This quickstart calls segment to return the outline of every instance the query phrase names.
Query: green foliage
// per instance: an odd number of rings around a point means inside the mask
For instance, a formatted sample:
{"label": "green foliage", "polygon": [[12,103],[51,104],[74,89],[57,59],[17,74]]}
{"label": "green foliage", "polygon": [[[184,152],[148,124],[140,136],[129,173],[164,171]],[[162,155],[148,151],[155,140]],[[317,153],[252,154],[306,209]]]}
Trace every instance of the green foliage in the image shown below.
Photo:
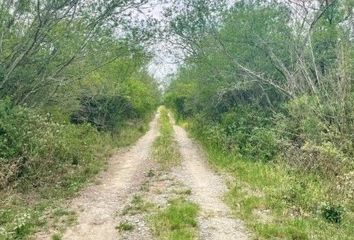
{"label": "green foliage", "polygon": [[138,51],[131,58],[123,57],[108,64],[101,69],[96,71],[89,75],[81,85],[77,94],[80,94],[78,106],[74,108],[71,106],[72,111],[71,116],[71,122],[78,124],[85,123],[89,123],[100,131],[104,131],[113,133],[117,133],[121,131],[125,123],[126,123],[148,118],[158,105],[159,97],[159,93],[156,85],[154,81],[146,72],[139,69],[143,63],[141,59],[144,52]]}
{"label": "green foliage", "polygon": [[135,117],[136,116],[136,112],[131,103],[123,97],[119,96],[108,97],[110,96],[97,96],[95,97],[85,96],[80,99],[80,109],[72,114],[70,118],[71,122],[76,124],[89,123],[100,131],[105,131],[116,132],[121,127],[124,122]]}
{"label": "green foliage", "polygon": [[191,116],[192,108],[192,106],[187,105],[192,101],[193,97],[196,92],[196,88],[195,83],[175,81],[174,80],[169,87],[169,91],[164,95],[164,103],[169,107],[175,111],[177,115],[177,119],[181,118],[185,118]]}
{"label": "green foliage", "polygon": [[277,153],[278,149],[277,145],[276,136],[271,126],[267,121],[264,113],[248,106],[244,106],[226,112],[220,116],[220,121],[216,122],[210,122],[203,120],[203,116],[198,116],[193,122],[191,130],[196,134],[206,139],[210,145],[216,146],[226,152],[243,156],[249,159],[256,160],[268,161],[272,160]]}
{"label": "green foliage", "polygon": [[[32,1],[2,1],[0,9],[0,30],[1,34],[0,53],[0,239],[25,239],[39,227],[46,224],[46,217],[51,217],[51,210],[57,202],[77,192],[80,187],[102,169],[110,152],[115,147],[132,144],[147,128],[147,122],[158,104],[159,92],[154,81],[145,70],[150,56],[143,48],[143,42],[151,37],[149,32],[152,26],[145,25],[140,34],[136,27],[127,26],[126,12],[139,5],[143,1],[95,1],[91,2],[77,1]],[[125,36],[117,37],[116,28],[124,29]],[[60,238],[54,234],[53,239]]]}
{"label": "green foliage", "polygon": [[292,166],[326,176],[334,177],[338,175],[342,175],[350,169],[352,165],[349,160],[353,150],[351,141],[346,134],[339,129],[342,120],[332,117],[337,111],[328,103],[321,103],[321,99],[317,97],[302,96],[286,103],[286,115],[278,115],[276,118],[276,127],[277,131],[283,133],[279,138],[280,147],[284,156],[284,160]]}
{"label": "green foliage", "polygon": [[[31,106],[36,106],[62,100],[59,93],[69,87],[71,91],[78,90],[72,87],[78,84],[83,78],[119,58],[130,57],[136,52],[141,53],[142,37],[138,43],[131,32],[137,32],[137,28],[126,26],[125,13],[140,3],[130,1],[118,2],[110,0],[83,4],[81,1],[73,2],[43,0],[39,3],[29,1],[3,2],[0,12],[0,30],[2,34],[2,39],[0,47],[0,61],[1,65],[0,84],[0,98],[10,95],[16,104],[27,104]],[[117,39],[116,33],[117,21],[126,34],[125,38]],[[149,33],[151,26],[145,25],[146,29],[141,31],[145,33],[145,40],[150,38]],[[141,60],[136,62],[136,66],[143,64]],[[136,72],[137,68],[130,72]],[[111,20],[114,14],[114,21]],[[65,93],[68,98],[69,93]]]}
{"label": "green foliage", "polygon": [[134,225],[130,224],[132,223],[127,222],[123,222],[119,224],[116,228],[117,229],[120,231],[132,231],[134,229]]}
{"label": "green foliage", "polygon": [[[350,87],[351,77],[349,68],[352,56],[344,53],[353,49],[348,36],[348,30],[343,26],[343,2],[322,5],[319,17],[313,26],[313,33],[308,33],[308,38],[304,38],[297,30],[301,29],[297,22],[290,23],[291,15],[290,8],[285,4],[273,2],[253,1],[238,1],[229,11],[224,11],[218,31],[210,25],[204,24],[204,34],[191,46],[195,52],[187,58],[167,92],[165,99],[166,104],[175,110],[178,117],[197,119],[192,126],[198,133],[202,134],[225,151],[231,151],[251,159],[272,160],[281,151],[293,150],[299,154],[309,155],[310,151],[305,150],[305,145],[323,146],[330,142],[339,159],[352,157],[353,147],[350,133],[354,125],[352,110]],[[305,47],[301,44],[309,39],[312,43]],[[342,166],[346,161],[335,161]],[[193,29],[186,25],[186,32]],[[336,77],[336,72],[340,72],[341,78]],[[302,158],[304,162],[303,166],[307,165],[306,159]],[[188,37],[182,35],[188,44]],[[322,158],[320,165],[327,161]],[[304,66],[297,66],[301,61]],[[195,12],[202,11],[196,7]],[[353,17],[348,13],[347,18]],[[293,24],[295,29],[289,27]],[[320,71],[324,65],[325,70]],[[322,155],[327,155],[324,150]],[[205,15],[210,14],[206,10]],[[303,75],[297,75],[301,71]],[[333,172],[329,166],[329,172]]]}
{"label": "green foliage", "polygon": [[[287,165],[281,163],[252,161],[221,150],[218,146],[209,144],[208,140],[204,137],[193,134],[203,145],[211,164],[227,172],[235,178],[230,184],[230,190],[226,196],[227,202],[234,211],[235,214],[245,221],[248,227],[258,238],[265,239],[272,239],[276,238],[289,239],[297,238],[304,239],[324,239],[330,236],[330,239],[350,239],[353,228],[354,217],[352,207],[352,200],[347,201],[347,196],[344,192],[333,189],[333,181],[308,172],[295,170]],[[329,223],[322,215],[324,206],[345,206],[341,210],[340,214],[342,221],[341,225]],[[350,176],[346,176],[347,182],[351,182]],[[339,185],[344,188],[348,183]],[[342,178],[338,183],[345,182]],[[331,202],[335,204],[323,204]]]}
{"label": "green foliage", "polygon": [[155,110],[159,103],[160,94],[157,89],[157,86],[155,82],[152,78],[148,76],[148,73],[144,72],[140,72],[142,73],[137,73],[125,82],[122,87],[122,91],[124,96],[126,96],[131,103],[136,112],[137,118],[144,118],[149,115]]}
{"label": "green foliage", "polygon": [[[313,32],[306,33],[305,37],[297,31],[303,31],[299,22],[291,22],[291,11],[288,5],[271,1],[239,1],[227,11],[223,10],[223,17],[213,23],[219,26],[217,31],[210,23],[203,26],[204,35],[197,39],[191,47],[188,36],[181,36],[194,51],[186,60],[166,93],[165,104],[174,109],[178,118],[192,119],[192,131],[208,140],[208,144],[216,146],[224,151],[253,160],[270,161],[281,158],[293,167],[331,177],[344,174],[353,169],[353,161],[348,160],[354,156],[352,132],[354,128],[351,72],[352,46],[342,13],[346,12],[348,20],[353,18],[343,6],[344,2],[323,3],[318,13],[319,18],[312,24]],[[194,29],[186,24],[186,32]],[[202,10],[196,7],[195,12]],[[206,10],[205,15],[211,14]],[[181,30],[175,33],[180,35]]]}
{"label": "green foliage", "polygon": [[[106,159],[113,147],[130,144],[136,140],[146,129],[146,122],[141,120],[133,126],[125,125],[117,135],[111,136],[111,134],[101,133],[88,124],[75,125],[62,120],[58,124],[49,113],[43,115],[42,111],[13,105],[9,100],[1,100],[0,105],[0,184],[0,239],[25,239],[34,232],[37,228],[47,224],[46,217],[51,216],[51,209],[63,199],[76,193],[84,184],[104,167]],[[57,215],[57,211],[52,214]]]}
{"label": "green foliage", "polygon": [[83,125],[80,127],[68,124],[59,124],[54,122],[49,115],[43,115],[35,111],[21,107],[12,106],[9,101],[0,101],[1,116],[0,121],[1,134],[0,139],[1,157],[1,187],[4,188],[10,185],[17,186],[23,190],[41,187],[46,184],[67,187],[66,182],[75,171],[84,171],[90,169],[92,161],[95,160],[95,146],[99,146],[100,142],[97,139],[98,133],[88,125]]}

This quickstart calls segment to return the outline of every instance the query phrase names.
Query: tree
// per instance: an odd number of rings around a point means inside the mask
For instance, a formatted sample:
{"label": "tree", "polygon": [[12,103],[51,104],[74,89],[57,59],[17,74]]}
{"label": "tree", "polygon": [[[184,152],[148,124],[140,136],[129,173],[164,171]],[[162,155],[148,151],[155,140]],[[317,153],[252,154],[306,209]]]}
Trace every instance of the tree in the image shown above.
{"label": "tree", "polygon": [[[0,98],[10,94],[16,104],[37,105],[54,95],[60,87],[71,83],[77,76],[68,76],[65,71],[74,64],[79,64],[83,59],[93,56],[86,50],[93,49],[106,53],[114,37],[114,29],[122,22],[125,13],[132,8],[136,8],[144,4],[146,0],[116,1],[109,0],[95,1],[66,0],[46,1],[22,0],[15,1],[3,0],[0,7],[0,33],[0,63],[1,67],[0,92]],[[112,54],[105,56],[101,54],[98,61],[104,62],[112,60]]]}

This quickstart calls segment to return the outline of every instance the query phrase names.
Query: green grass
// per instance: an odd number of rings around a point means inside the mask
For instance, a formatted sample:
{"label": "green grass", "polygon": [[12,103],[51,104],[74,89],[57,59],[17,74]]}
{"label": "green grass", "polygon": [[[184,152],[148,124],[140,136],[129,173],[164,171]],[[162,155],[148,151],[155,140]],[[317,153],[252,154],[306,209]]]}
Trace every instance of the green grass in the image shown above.
{"label": "green grass", "polygon": [[251,161],[226,153],[204,141],[205,138],[199,138],[207,153],[210,163],[217,168],[227,172],[235,178],[230,184],[231,189],[226,196],[226,201],[233,210],[235,215],[245,221],[250,231],[254,233],[258,239],[332,239],[340,240],[353,239],[354,227],[354,206],[347,205],[343,217],[341,224],[331,223],[325,220],[322,216],[321,209],[329,202],[336,202],[337,198],[330,193],[333,188],[331,182],[316,175],[303,172],[296,171],[280,163],[268,163]]}
{"label": "green grass", "polygon": [[169,114],[168,110],[164,107],[160,107],[160,115],[159,124],[160,136],[158,136],[153,145],[153,155],[155,160],[160,164],[163,169],[168,169],[180,163],[181,157],[175,142],[173,134],[173,127],[170,121]]}
{"label": "green grass", "polygon": [[186,240],[195,239],[197,235],[197,222],[196,220],[198,212],[198,206],[191,202],[181,199],[176,199],[169,202],[169,204],[167,208],[159,211],[156,215],[152,216],[150,221],[152,226],[152,230],[157,239],[180,240]]}

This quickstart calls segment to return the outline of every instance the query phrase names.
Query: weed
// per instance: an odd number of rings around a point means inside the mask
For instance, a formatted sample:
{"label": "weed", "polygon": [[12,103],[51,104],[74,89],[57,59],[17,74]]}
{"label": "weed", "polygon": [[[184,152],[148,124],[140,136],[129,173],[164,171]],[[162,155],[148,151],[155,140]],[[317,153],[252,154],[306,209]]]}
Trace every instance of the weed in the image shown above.
{"label": "weed", "polygon": [[123,209],[122,214],[122,215],[126,215],[129,214],[133,215],[148,211],[150,209],[154,207],[155,206],[151,203],[146,201],[139,195],[134,195],[134,196],[131,202],[128,206]]}
{"label": "weed", "polygon": [[187,188],[177,188],[179,189],[175,189],[174,192],[175,193],[179,195],[191,195],[192,191],[191,189]]}
{"label": "weed", "polygon": [[132,231],[134,228],[134,226],[130,223],[126,221],[127,222],[123,222],[119,224],[116,228],[117,229],[120,231]]}
{"label": "weed", "polygon": [[149,181],[147,181],[143,183],[140,188],[140,191],[146,192],[149,191]]}
{"label": "weed", "polygon": [[53,240],[61,240],[62,239],[61,235],[57,234],[53,234],[51,238]]}
{"label": "weed", "polygon": [[321,209],[322,217],[326,220],[331,223],[335,223],[339,224],[342,222],[343,218],[343,214],[344,210],[342,206],[339,205],[329,204],[324,206]]}
{"label": "weed", "polygon": [[155,176],[155,174],[153,170],[151,168],[146,175],[148,175],[146,176],[150,178]]}

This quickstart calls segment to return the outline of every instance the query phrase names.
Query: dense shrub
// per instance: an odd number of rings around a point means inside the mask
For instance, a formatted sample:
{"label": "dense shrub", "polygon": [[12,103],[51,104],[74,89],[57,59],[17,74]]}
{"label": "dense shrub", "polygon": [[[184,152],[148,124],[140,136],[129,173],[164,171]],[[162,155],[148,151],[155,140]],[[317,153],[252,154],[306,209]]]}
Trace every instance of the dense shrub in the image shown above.
{"label": "dense shrub", "polygon": [[348,165],[348,160],[341,151],[338,150],[333,144],[328,142],[320,145],[316,145],[307,141],[303,146],[299,148],[295,146],[288,146],[288,148],[283,150],[283,159],[290,165],[297,168],[319,174],[329,177],[334,177],[344,173],[344,166]]}
{"label": "dense shrub", "polygon": [[252,160],[256,160],[267,161],[272,160],[277,153],[277,145],[276,136],[267,117],[264,117],[265,113],[245,105],[244,107],[235,108],[222,114],[219,121],[203,120],[203,116],[201,115],[195,119],[193,126],[193,130],[197,135],[201,135],[203,139],[207,140],[211,144],[222,149],[226,152],[230,152],[234,154],[238,154]]}
{"label": "dense shrub", "polygon": [[284,134],[284,137],[289,139],[297,143],[297,145],[303,145],[305,141],[310,141],[319,144],[324,140],[326,130],[326,126],[324,122],[320,119],[320,115],[317,113],[321,110],[318,105],[318,100],[314,97],[302,96],[302,97],[294,99],[285,104],[285,115],[277,115],[277,124],[278,130]]}
{"label": "dense shrub", "polygon": [[32,110],[22,107],[16,106],[12,106],[9,100],[0,101],[0,188],[10,187],[8,186],[18,187],[23,189],[55,184],[59,186],[64,186],[69,178],[81,171],[86,171],[88,175],[93,172],[93,165],[99,165],[99,162],[94,163],[95,155],[95,151],[100,145],[98,133],[95,129],[88,125],[77,126],[70,124],[58,124],[52,120],[50,114],[44,115]]}
{"label": "dense shrub", "polygon": [[352,146],[352,141],[350,137],[345,135],[339,128],[339,123],[332,118],[334,109],[330,102],[321,103],[321,99],[317,97],[310,97],[306,95],[289,101],[285,106],[285,110],[284,114],[278,114],[276,118],[276,124],[275,128],[279,133],[279,140],[281,151],[283,155],[283,159],[289,164],[294,167],[320,174],[324,176],[334,177],[343,174],[351,167],[350,160],[353,149]]}
{"label": "dense shrub", "polygon": [[124,97],[118,95],[116,96],[83,96],[80,100],[80,109],[72,114],[70,118],[71,122],[77,124],[85,123],[89,123],[100,131],[107,131],[116,132],[126,119],[131,119],[137,116],[137,113],[132,104],[129,100]]}

